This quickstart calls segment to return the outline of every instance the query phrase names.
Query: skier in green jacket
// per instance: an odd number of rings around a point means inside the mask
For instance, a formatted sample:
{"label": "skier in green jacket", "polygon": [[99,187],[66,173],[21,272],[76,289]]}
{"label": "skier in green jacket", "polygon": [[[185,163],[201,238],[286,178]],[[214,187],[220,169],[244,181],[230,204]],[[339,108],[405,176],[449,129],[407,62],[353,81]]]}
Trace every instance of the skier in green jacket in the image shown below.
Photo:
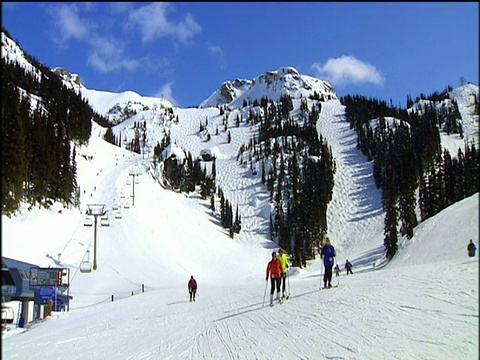
{"label": "skier in green jacket", "polygon": [[285,298],[286,296],[286,280],[288,267],[288,259],[282,248],[280,248],[278,258],[281,261],[283,273],[282,280],[282,298]]}

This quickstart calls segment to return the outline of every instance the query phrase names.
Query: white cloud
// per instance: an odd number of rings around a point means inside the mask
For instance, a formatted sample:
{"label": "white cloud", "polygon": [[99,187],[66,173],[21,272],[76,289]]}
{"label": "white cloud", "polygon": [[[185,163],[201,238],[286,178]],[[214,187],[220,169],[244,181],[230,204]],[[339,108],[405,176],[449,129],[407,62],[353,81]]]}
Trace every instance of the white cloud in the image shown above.
{"label": "white cloud", "polygon": [[340,86],[352,83],[356,84],[361,83],[372,83],[380,85],[384,83],[385,79],[383,74],[374,66],[357,59],[355,57],[344,55],[338,58],[330,58],[325,64],[319,63],[313,63],[312,68],[316,70],[318,76],[332,83],[333,85]]}
{"label": "white cloud", "polygon": [[58,42],[63,43],[71,39],[79,40],[83,40],[87,38],[89,33],[88,24],[85,19],[81,19],[79,14],[79,10],[77,6],[73,5],[62,4],[54,8],[56,9],[51,9],[50,13],[55,20],[58,31],[59,38],[55,40]]}
{"label": "white cloud", "polygon": [[212,45],[208,47],[208,51],[213,55],[218,57],[220,64],[221,68],[224,68],[226,64],[225,57],[224,53],[221,47]]}
{"label": "white cloud", "polygon": [[104,28],[100,24],[96,24],[88,20],[88,17],[82,15],[82,10],[89,12],[93,9],[91,4],[82,4],[82,6],[75,4],[62,4],[62,5],[51,8],[49,12],[57,29],[58,38],[53,40],[63,46],[67,45],[69,40],[76,40],[85,44],[89,53],[88,58],[88,64],[92,66],[99,71],[105,73],[120,70],[133,71],[142,66],[141,61],[128,57],[125,53],[125,43],[119,39],[100,33]]}
{"label": "white cloud", "polygon": [[191,15],[187,14],[185,19],[175,24],[167,18],[168,13],[173,9],[169,3],[152,3],[135,10],[132,10],[129,17],[130,25],[139,27],[142,35],[142,42],[150,42],[158,38],[167,37],[176,38],[185,43],[197,33],[201,31],[201,27],[195,21]]}
{"label": "white cloud", "polygon": [[125,59],[117,60],[110,58],[106,58],[102,56],[97,52],[93,52],[88,59],[88,63],[101,72],[106,73],[118,70],[123,69],[130,71],[134,70],[140,67],[142,65],[134,59]]}
{"label": "white cloud", "polygon": [[123,45],[121,42],[111,38],[103,37],[93,37],[89,40],[92,51],[88,59],[88,63],[100,71],[105,73],[123,69],[129,71],[134,71],[143,65],[138,60],[129,58],[124,55]]}
{"label": "white cloud", "polygon": [[166,84],[154,95],[157,97],[163,98],[169,100],[172,104],[172,105],[176,106],[177,102],[174,98],[173,95],[173,88],[174,82],[170,82]]}

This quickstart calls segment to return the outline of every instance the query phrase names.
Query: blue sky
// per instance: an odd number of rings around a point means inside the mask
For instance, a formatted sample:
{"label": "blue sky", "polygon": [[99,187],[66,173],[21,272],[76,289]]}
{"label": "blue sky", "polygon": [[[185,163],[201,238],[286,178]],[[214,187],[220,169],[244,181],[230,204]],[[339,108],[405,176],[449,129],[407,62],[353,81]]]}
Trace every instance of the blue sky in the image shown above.
{"label": "blue sky", "polygon": [[2,24],[25,51],[48,67],[66,67],[70,72],[79,74],[87,88],[117,92],[132,90],[144,96],[163,96],[182,107],[197,105],[210,96],[225,80],[252,79],[264,73],[285,66],[293,66],[303,74],[317,77],[331,82],[339,95],[358,94],[385,100],[404,107],[408,93],[413,97],[444,90],[448,85],[459,87],[461,77],[467,82],[479,83],[479,4],[474,2],[460,3],[401,2],[397,3],[266,2],[148,3],[93,3],[28,3],[2,2]]}

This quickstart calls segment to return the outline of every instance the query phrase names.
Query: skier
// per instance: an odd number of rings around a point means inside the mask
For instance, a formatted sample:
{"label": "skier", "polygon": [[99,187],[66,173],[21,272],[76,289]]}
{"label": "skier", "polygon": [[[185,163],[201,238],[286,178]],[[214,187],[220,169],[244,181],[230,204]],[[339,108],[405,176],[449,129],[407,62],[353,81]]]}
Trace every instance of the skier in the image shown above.
{"label": "skier", "polygon": [[188,289],[190,297],[190,303],[192,300],[195,301],[195,297],[197,290],[197,283],[193,276],[194,275],[192,275],[188,283]]}
{"label": "skier", "polygon": [[339,278],[340,269],[338,264],[338,262],[335,266],[334,270],[337,278],[338,276]]}
{"label": "skier", "polygon": [[276,301],[277,300],[281,301],[280,295],[281,281],[283,274],[282,266],[281,262],[277,257],[275,250],[272,254],[272,260],[268,263],[266,271],[266,282],[270,276],[271,280],[270,304],[273,307],[273,296],[276,287],[277,293]]}
{"label": "skier", "polygon": [[353,274],[352,269],[353,266],[352,265],[347,258],[345,265],[346,270],[347,268],[347,275],[349,274]]}
{"label": "skier", "polygon": [[472,239],[470,239],[470,241],[467,247],[468,255],[469,257],[473,257],[475,256],[476,248],[475,244],[474,244]]}
{"label": "skier", "polygon": [[336,257],[336,253],[335,249],[331,243],[330,239],[326,236],[325,243],[321,250],[321,258],[323,259],[325,270],[323,279],[324,283],[324,288],[332,288],[331,282],[332,278],[332,270],[334,263],[334,258]]}
{"label": "skier", "polygon": [[283,274],[282,279],[282,299],[286,297],[286,281],[288,266],[288,259],[282,248],[280,248],[278,258],[281,261]]}

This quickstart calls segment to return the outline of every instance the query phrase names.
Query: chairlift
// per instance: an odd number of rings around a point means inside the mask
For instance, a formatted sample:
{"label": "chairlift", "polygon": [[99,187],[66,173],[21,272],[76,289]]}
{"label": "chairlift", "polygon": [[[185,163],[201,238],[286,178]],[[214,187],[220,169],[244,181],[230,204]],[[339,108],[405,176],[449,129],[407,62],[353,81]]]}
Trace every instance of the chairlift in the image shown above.
{"label": "chairlift", "polygon": [[89,250],[87,250],[87,260],[82,261],[80,265],[80,272],[83,273],[91,273],[92,269],[92,264],[89,259]]}
{"label": "chairlift", "polygon": [[110,226],[109,214],[108,209],[103,216],[101,218],[101,226]]}
{"label": "chairlift", "polygon": [[88,216],[85,216],[84,222],[84,226],[93,226],[93,221],[92,217],[87,215]]}

